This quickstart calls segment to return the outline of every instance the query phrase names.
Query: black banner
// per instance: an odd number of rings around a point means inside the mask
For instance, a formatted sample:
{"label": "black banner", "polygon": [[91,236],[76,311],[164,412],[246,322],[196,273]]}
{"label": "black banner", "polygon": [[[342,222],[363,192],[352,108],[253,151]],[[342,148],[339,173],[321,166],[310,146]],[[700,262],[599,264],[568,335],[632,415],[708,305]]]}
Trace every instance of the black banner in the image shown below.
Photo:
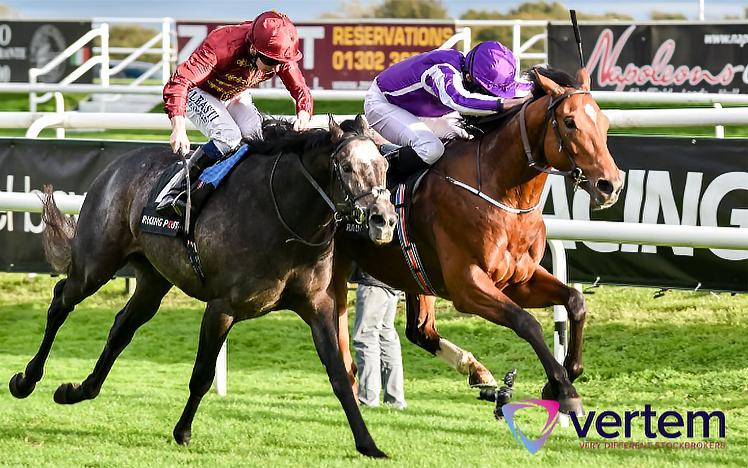
{"label": "black banner", "polygon": [[[585,24],[580,27],[586,63],[591,76],[593,89],[613,91],[748,93],[748,22],[726,24]],[[574,73],[579,64],[574,34],[571,26],[567,24],[550,24],[548,28],[548,57],[550,66]]]}
{"label": "black banner", "polygon": [[[567,219],[594,219],[614,221],[736,227],[748,228],[748,144],[745,140],[610,136],[609,146],[620,168],[626,172],[626,185],[617,205],[605,211],[590,212],[588,194],[582,190],[575,192],[564,179],[552,175],[546,185],[545,214]],[[570,281],[594,282],[599,276],[601,283],[683,288],[692,288],[748,292],[748,251],[733,251],[575,242],[566,242]],[[0,190],[22,192],[41,189],[44,184],[52,183],[56,190],[81,195],[107,164],[127,151],[145,145],[166,143],[27,140],[0,139]],[[50,270],[44,259],[39,232],[42,228],[40,214],[0,212],[0,271],[45,272]]]}
{"label": "black banner", "polygon": [[[152,144],[167,145],[167,143],[55,140],[0,139],[0,191],[24,192],[41,191],[45,184],[52,184],[56,192],[83,195],[99,173],[116,158],[130,150]],[[51,270],[44,257],[40,233],[43,228],[40,213],[0,212],[0,271],[31,272],[47,272]]]}
{"label": "black banner", "polygon": [[[91,21],[40,21],[0,20],[0,82],[29,82],[29,68],[41,68],[55,58],[70,45],[92,29]],[[37,82],[42,83],[57,83],[73,71],[90,56],[90,49],[84,48],[46,74],[39,76]],[[90,70],[75,82],[82,83],[91,83],[93,78]]]}

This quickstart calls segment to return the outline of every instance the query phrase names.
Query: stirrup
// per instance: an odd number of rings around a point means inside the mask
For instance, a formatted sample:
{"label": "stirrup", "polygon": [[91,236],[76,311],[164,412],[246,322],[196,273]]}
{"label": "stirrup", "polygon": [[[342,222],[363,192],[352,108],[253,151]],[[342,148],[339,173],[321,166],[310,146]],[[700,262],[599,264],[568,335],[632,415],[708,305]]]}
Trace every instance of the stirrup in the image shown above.
{"label": "stirrup", "polygon": [[156,212],[163,215],[174,214],[178,216],[183,216],[185,204],[181,200],[182,197],[186,195],[186,191],[182,190],[175,196],[170,196],[170,194],[167,194],[156,207]]}

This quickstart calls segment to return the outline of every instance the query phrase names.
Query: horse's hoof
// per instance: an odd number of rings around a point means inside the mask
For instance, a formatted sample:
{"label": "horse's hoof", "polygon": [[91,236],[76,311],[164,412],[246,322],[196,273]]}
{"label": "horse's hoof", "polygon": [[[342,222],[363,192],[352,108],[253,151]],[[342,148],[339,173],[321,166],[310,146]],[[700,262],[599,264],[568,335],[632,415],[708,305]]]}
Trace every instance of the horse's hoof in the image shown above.
{"label": "horse's hoof", "polygon": [[471,388],[497,388],[498,384],[492,374],[484,367],[471,364],[469,370],[468,383]]}
{"label": "horse's hoof", "polygon": [[374,458],[389,458],[384,452],[380,450],[374,445],[368,447],[357,447],[357,450],[362,454],[369,457]]}
{"label": "horse's hoof", "polygon": [[59,404],[74,404],[79,402],[85,399],[81,397],[80,384],[66,383],[60,385],[56,390],[53,397],[55,402]]}
{"label": "horse's hoof", "polygon": [[559,411],[565,414],[571,414],[573,413],[577,416],[581,416],[585,415],[582,403],[582,399],[578,397],[568,398],[559,400]]}
{"label": "horse's hoof", "polygon": [[556,397],[552,390],[549,382],[547,382],[544,386],[541,393],[541,398],[545,400],[554,400],[557,398]]}
{"label": "horse's hoof", "polygon": [[10,392],[15,398],[22,399],[28,397],[33,391],[35,387],[35,383],[26,383],[23,373],[17,373],[10,379],[9,384],[9,388]]}
{"label": "horse's hoof", "polygon": [[173,436],[177,444],[187,447],[191,441],[191,430],[180,430],[179,428],[175,428],[173,432]]}

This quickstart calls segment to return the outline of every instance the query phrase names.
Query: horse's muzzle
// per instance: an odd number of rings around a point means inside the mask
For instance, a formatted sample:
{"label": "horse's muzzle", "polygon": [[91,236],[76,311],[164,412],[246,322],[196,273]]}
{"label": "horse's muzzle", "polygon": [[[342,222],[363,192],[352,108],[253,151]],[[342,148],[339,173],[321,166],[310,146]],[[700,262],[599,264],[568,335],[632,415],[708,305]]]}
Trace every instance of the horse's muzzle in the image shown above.
{"label": "horse's muzzle", "polygon": [[368,208],[369,214],[368,220],[369,230],[369,237],[374,243],[380,245],[388,243],[392,241],[394,233],[395,225],[397,218],[394,207],[387,197],[381,196],[376,198]]}
{"label": "horse's muzzle", "polygon": [[591,197],[593,209],[600,210],[608,208],[616,203],[623,188],[623,177],[619,176],[614,179],[597,179],[594,184],[589,183],[587,190]]}

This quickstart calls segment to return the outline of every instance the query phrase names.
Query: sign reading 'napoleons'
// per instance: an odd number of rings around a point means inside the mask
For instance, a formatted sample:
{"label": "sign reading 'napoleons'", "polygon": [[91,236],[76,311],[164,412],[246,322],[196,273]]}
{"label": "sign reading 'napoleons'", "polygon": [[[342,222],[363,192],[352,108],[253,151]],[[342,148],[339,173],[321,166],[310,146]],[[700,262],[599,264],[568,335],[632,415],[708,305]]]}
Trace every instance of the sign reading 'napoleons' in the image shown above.
{"label": "sign reading 'napoleons'", "polygon": [[[748,22],[735,23],[705,24],[701,23],[626,25],[586,24],[580,26],[587,67],[590,72],[594,89],[616,91],[710,92],[715,93],[748,93]],[[574,71],[578,66],[578,61],[574,35],[571,27],[565,24],[551,24],[548,28],[548,46],[549,62],[553,67]]]}

